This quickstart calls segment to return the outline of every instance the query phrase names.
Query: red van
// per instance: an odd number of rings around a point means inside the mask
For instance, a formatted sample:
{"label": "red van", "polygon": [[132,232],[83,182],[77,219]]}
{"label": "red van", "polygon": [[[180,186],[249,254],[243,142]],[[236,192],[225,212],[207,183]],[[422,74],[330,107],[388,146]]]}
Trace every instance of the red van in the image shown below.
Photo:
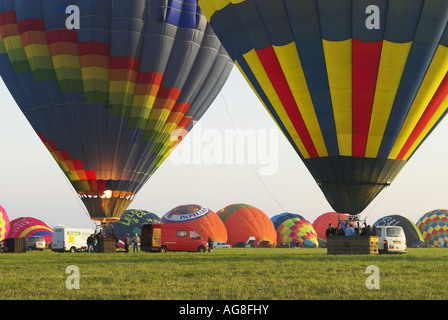
{"label": "red van", "polygon": [[206,240],[203,239],[191,226],[184,224],[146,224],[142,226],[141,235],[141,251],[157,251],[161,252],[174,251],[192,251],[205,252],[208,245]]}

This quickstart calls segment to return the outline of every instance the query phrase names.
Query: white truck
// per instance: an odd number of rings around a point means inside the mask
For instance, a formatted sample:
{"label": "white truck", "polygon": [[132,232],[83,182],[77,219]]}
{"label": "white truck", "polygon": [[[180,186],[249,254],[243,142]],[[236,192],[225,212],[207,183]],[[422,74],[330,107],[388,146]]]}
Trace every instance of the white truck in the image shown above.
{"label": "white truck", "polygon": [[52,245],[52,251],[67,252],[85,251],[87,247],[87,239],[90,235],[94,234],[94,230],[90,229],[74,228],[62,227],[64,228],[56,228],[53,230]]}

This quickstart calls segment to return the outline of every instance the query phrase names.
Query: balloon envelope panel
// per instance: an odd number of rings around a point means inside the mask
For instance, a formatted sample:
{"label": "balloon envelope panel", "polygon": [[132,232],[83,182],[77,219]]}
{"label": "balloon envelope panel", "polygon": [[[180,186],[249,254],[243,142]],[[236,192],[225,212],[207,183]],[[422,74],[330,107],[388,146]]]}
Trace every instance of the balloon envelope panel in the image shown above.
{"label": "balloon envelope panel", "polygon": [[10,221],[5,209],[0,205],[0,241],[4,239],[8,238],[10,230]]}
{"label": "balloon envelope panel", "polygon": [[447,113],[448,75],[448,2],[444,0],[426,1],[422,0],[400,1],[341,0],[273,1],[245,0],[199,0],[199,4],[214,30],[261,101],[307,167],[336,213],[359,214],[387,186],[392,182],[403,167]]}
{"label": "balloon envelope panel", "polygon": [[277,242],[277,235],[273,223],[264,212],[250,205],[244,204],[234,204],[225,207],[217,212],[218,216],[224,223],[226,227],[228,236],[228,243],[235,247],[240,242],[246,243],[250,237],[255,237],[256,242],[259,243],[266,240],[271,245],[275,245]]}
{"label": "balloon envelope panel", "polygon": [[165,214],[162,219],[166,223],[183,223],[191,226],[201,235],[204,240],[208,240],[209,237],[214,241],[220,241],[227,242],[228,239],[226,227],[219,217],[211,210],[205,207],[195,204],[190,204],[188,205],[184,205],[174,208]]}
{"label": "balloon envelope panel", "polygon": [[[184,136],[206,111],[227,79],[233,64],[194,0],[89,0],[69,1],[49,0],[0,0],[0,73],[6,85],[29,122],[67,177],[88,210],[93,220],[104,221],[117,221],[141,188]],[[69,29],[65,21],[70,18],[64,8],[73,3],[79,8],[80,29]]]}
{"label": "balloon envelope panel", "polygon": [[422,234],[425,241],[429,246],[433,247],[437,247],[441,241],[448,242],[448,210],[438,209],[429,212],[422,216],[418,221],[416,225]]}
{"label": "balloon envelope panel", "polygon": [[53,229],[46,224],[42,221],[38,219],[30,217],[21,217],[11,221],[11,224],[9,236],[11,238],[16,238],[32,236],[44,236],[46,243],[52,242]]}
{"label": "balloon envelope panel", "polygon": [[142,225],[150,223],[163,223],[160,217],[159,217],[154,213],[142,210],[130,209],[124,212],[119,221],[115,222],[112,224],[114,232],[122,241],[127,233],[132,237],[136,232],[140,237],[141,233],[141,229]]}

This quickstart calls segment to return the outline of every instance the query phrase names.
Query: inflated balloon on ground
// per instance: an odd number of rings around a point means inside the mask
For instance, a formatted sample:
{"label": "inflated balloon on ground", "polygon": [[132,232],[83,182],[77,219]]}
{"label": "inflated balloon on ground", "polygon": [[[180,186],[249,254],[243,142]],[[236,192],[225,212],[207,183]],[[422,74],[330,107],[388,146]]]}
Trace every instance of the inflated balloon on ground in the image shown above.
{"label": "inflated balloon on ground", "polygon": [[28,237],[33,236],[44,236],[46,243],[52,242],[53,229],[50,228],[47,224],[40,220],[32,217],[21,217],[11,221],[9,237],[12,238]]}
{"label": "inflated balloon on ground", "polygon": [[129,209],[124,212],[119,221],[112,223],[113,229],[115,233],[122,241],[127,233],[132,237],[136,232],[140,237],[141,233],[141,229],[142,225],[150,223],[163,223],[161,218],[154,213],[143,210]]}
{"label": "inflated balloon on ground", "polygon": [[275,246],[277,242],[277,235],[273,223],[265,213],[257,208],[247,204],[232,204],[218,211],[217,213],[219,217],[224,223],[226,227],[228,236],[228,243],[234,246],[242,242],[246,243],[249,239],[249,237],[255,237],[256,242],[259,244],[263,242],[267,246],[271,245]]}
{"label": "inflated balloon on ground", "polygon": [[4,239],[8,238],[10,230],[10,221],[5,209],[0,205],[0,241]]}
{"label": "inflated balloon on ground", "polygon": [[208,208],[195,204],[188,204],[175,207],[164,215],[161,219],[166,223],[183,223],[191,226],[201,235],[203,239],[208,240],[210,237],[214,242],[218,241],[227,242],[228,238],[226,228],[224,224],[214,212]]}
{"label": "inflated balloon on ground", "polygon": [[318,237],[313,227],[310,222],[306,220],[303,216],[297,214],[289,213],[282,213],[271,218],[274,223],[276,227],[277,236],[277,243],[298,243],[302,247],[313,247],[311,246],[319,247]]}
{"label": "inflated balloon on ground", "polygon": [[428,246],[432,247],[438,247],[442,240],[444,243],[448,241],[448,210],[442,209],[437,209],[429,212],[425,214],[420,218],[416,224],[418,228],[422,234],[425,241]]}

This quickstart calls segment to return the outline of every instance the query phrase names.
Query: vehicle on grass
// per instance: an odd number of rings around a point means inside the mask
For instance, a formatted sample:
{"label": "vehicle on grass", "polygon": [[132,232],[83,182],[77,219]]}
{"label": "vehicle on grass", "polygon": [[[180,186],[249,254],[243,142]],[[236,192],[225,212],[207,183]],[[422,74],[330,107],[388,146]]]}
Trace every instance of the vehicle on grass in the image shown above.
{"label": "vehicle on grass", "polygon": [[142,226],[141,233],[141,251],[155,251],[159,252],[176,251],[192,251],[205,252],[208,246],[207,241],[202,238],[194,229],[191,225],[173,223],[171,224],[146,224]]}
{"label": "vehicle on grass", "polygon": [[220,241],[216,242],[213,243],[213,248],[230,248],[230,245],[224,242]]}
{"label": "vehicle on grass", "polygon": [[252,236],[247,240],[245,247],[248,248],[253,248],[257,247],[256,240],[256,238]]}
{"label": "vehicle on grass", "polygon": [[35,250],[39,250],[43,251],[45,249],[46,243],[45,238],[42,236],[27,236],[26,239],[26,248],[28,251]]}
{"label": "vehicle on grass", "polygon": [[52,245],[52,250],[60,252],[73,252],[86,251],[87,247],[87,238],[92,234],[94,234],[94,230],[90,229],[74,228],[63,227],[65,228],[56,228],[53,230]]}
{"label": "vehicle on grass", "polygon": [[406,237],[403,228],[399,226],[376,226],[376,234],[378,237],[378,247],[379,253],[406,253],[407,251]]}

